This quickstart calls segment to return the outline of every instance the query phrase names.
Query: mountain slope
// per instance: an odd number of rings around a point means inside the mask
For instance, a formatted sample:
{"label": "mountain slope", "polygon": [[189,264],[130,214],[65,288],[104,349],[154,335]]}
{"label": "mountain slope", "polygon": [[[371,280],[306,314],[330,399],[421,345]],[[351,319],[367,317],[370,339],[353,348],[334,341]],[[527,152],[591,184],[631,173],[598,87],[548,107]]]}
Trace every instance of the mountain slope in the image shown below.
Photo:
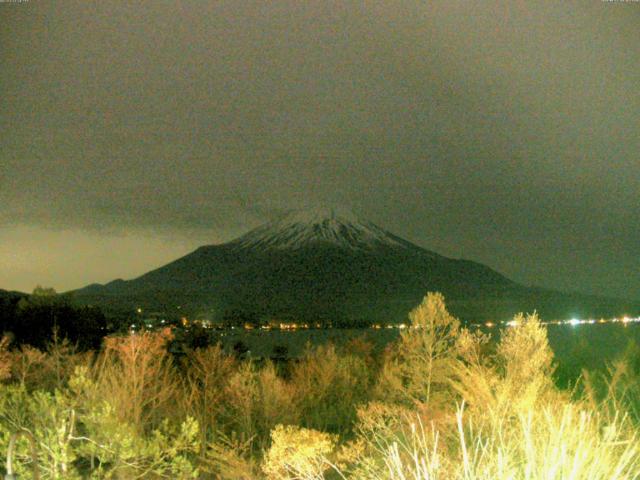
{"label": "mountain slope", "polygon": [[518,311],[536,309],[547,316],[584,314],[605,315],[611,309],[627,307],[609,300],[522,287],[486,266],[471,261],[451,259],[408,242],[367,221],[362,221],[349,214],[333,211],[298,212],[261,226],[226,244],[205,246],[177,260],[132,280],[117,280],[104,285],[92,285],[74,293],[80,301],[131,308],[137,306],[169,312],[177,310],[219,319],[233,311],[245,312],[260,317],[290,317],[304,320],[348,323],[404,321],[408,310],[415,306],[427,291],[440,291],[444,293],[453,312],[465,319],[507,317]]}

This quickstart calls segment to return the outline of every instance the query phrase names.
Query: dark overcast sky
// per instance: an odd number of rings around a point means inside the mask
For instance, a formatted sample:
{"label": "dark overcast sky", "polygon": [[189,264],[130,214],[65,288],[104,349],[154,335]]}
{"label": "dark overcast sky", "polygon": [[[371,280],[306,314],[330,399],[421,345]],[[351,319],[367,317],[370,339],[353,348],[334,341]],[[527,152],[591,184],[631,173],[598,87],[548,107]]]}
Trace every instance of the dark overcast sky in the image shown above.
{"label": "dark overcast sky", "polygon": [[131,278],[204,244],[226,241],[281,210],[304,204],[339,204],[410,240],[445,255],[478,260],[523,283],[640,299],[640,3],[590,1],[384,1],[376,2],[290,1],[131,2],[100,1],[0,3],[0,288],[30,290],[38,283],[64,290],[119,277]]}

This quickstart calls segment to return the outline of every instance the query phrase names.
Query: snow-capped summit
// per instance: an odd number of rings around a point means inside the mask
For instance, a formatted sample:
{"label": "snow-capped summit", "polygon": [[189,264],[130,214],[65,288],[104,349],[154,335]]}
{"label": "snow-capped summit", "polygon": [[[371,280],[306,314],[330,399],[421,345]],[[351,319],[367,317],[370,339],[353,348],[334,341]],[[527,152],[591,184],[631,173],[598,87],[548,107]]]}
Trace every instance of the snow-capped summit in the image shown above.
{"label": "snow-capped summit", "polygon": [[314,209],[295,210],[275,220],[254,229],[231,243],[243,248],[282,249],[297,249],[311,245],[326,244],[351,249],[360,249],[367,250],[379,247],[405,248],[410,244],[368,221],[360,219],[350,211],[338,208],[319,208]]}

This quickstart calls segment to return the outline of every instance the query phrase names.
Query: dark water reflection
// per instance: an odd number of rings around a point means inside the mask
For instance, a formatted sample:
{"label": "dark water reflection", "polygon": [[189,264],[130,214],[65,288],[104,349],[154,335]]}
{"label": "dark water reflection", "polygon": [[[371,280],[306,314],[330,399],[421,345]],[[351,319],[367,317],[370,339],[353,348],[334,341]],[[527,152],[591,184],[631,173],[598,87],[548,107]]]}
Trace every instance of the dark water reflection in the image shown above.
{"label": "dark water reflection", "polygon": [[[569,378],[577,376],[582,368],[598,370],[623,353],[630,343],[640,344],[640,324],[624,324],[584,324],[575,326],[565,325],[548,325],[549,342],[555,354],[559,376]],[[381,351],[388,343],[397,339],[400,333],[399,329],[340,329],[318,330],[314,329],[289,331],[272,330],[268,331],[236,329],[212,334],[214,341],[221,341],[225,348],[231,350],[241,342],[248,350],[251,357],[265,358],[285,353],[289,357],[296,357],[302,354],[306,344],[316,345],[331,342],[339,347],[347,345],[350,340],[358,338],[371,342],[376,350]],[[499,338],[500,329],[492,328],[483,330],[492,335],[494,341]]]}

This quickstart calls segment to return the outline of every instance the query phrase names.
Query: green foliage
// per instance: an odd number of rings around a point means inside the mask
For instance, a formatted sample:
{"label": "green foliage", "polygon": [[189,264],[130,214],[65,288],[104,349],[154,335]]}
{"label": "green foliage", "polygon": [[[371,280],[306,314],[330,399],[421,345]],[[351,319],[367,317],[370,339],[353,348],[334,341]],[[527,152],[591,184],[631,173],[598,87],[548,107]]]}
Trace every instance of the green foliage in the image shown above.
{"label": "green foliage", "polygon": [[576,390],[582,398],[589,402],[592,408],[605,414],[611,419],[621,411],[626,412],[636,425],[640,425],[640,347],[634,342],[629,342],[627,348],[614,361],[607,365],[604,371],[593,372],[583,371],[581,379]]}
{"label": "green foliage", "polygon": [[[494,355],[482,355],[484,338],[463,330],[459,332],[450,362],[450,383],[459,401],[454,423],[437,421],[430,410],[426,417],[421,409],[408,409],[388,404],[372,404],[360,412],[357,437],[347,450],[345,472],[358,479],[408,479],[421,480],[445,478],[471,480],[510,479],[631,479],[640,477],[640,442],[637,436],[638,425],[627,414],[628,391],[619,387],[635,384],[622,379],[632,370],[619,365],[602,381],[606,387],[604,398],[595,393],[578,397],[572,401],[568,393],[557,390],[553,382],[553,356],[548,344],[546,331],[535,314],[514,318],[515,325],[503,334]],[[585,382],[587,393],[596,390],[592,382]],[[456,403],[441,406],[446,411]]]}
{"label": "green foliage", "polygon": [[[69,382],[68,388],[51,393],[39,390],[28,392],[23,385],[7,385],[0,392],[0,423],[3,434],[0,447],[5,452],[11,433],[23,430],[30,432],[36,438],[39,468],[42,478],[60,479],[86,478],[87,474],[94,478],[147,478],[151,473],[158,478],[196,478],[198,472],[191,461],[197,447],[198,427],[196,420],[188,418],[178,426],[166,418],[159,427],[146,435],[141,435],[130,425],[119,421],[109,400],[96,401],[94,396],[95,386],[87,376],[87,368],[79,368]],[[27,441],[20,441],[17,448],[18,472],[27,475],[31,459]]]}
{"label": "green foliage", "polygon": [[170,331],[139,333],[105,339],[101,352],[80,354],[69,342],[54,340],[43,350],[23,345],[10,350],[7,338],[0,343],[0,455],[4,455],[13,432],[29,432],[35,440],[36,462],[32,460],[28,435],[17,442],[15,469],[26,479],[36,464],[43,479],[125,479],[194,478],[232,480],[367,480],[502,479],[559,480],[640,478],[640,407],[640,353],[631,348],[602,374],[585,373],[574,392],[563,391],[552,381],[555,368],[546,330],[536,315],[517,316],[491,351],[485,335],[467,330],[447,312],[442,295],[430,293],[410,315],[411,324],[382,358],[376,358],[367,342],[355,341],[342,350],[330,345],[308,347],[303,357],[277,369],[273,363],[241,360],[215,345],[190,351],[178,362],[167,352]]}
{"label": "green foliage", "polygon": [[380,398],[409,405],[421,404],[434,411],[441,405],[451,401],[449,382],[452,371],[453,362],[457,357],[457,340],[461,330],[459,321],[447,312],[443,296],[438,293],[429,293],[423,300],[409,315],[411,323],[409,328],[402,332],[400,340],[394,351],[390,352],[382,373],[378,390]]}
{"label": "green foliage", "polygon": [[362,358],[347,354],[340,356],[333,345],[325,345],[313,348],[308,347],[304,357],[293,367],[291,375],[296,391],[296,402],[301,411],[303,426],[310,428],[336,433],[345,434],[349,432],[356,417],[356,409],[359,404],[367,401],[370,388],[369,381],[370,377],[366,363]]}
{"label": "green foliage", "polygon": [[[38,446],[38,465],[45,478],[63,478],[67,474],[73,474],[70,464],[75,460],[75,455],[69,444],[73,425],[71,411],[68,407],[63,396],[41,391],[30,393],[21,385],[8,385],[3,388],[0,395],[0,427],[3,433],[0,448],[6,453],[11,434],[24,430],[36,437]],[[16,456],[19,460],[17,471],[23,475],[27,470],[23,467],[32,462],[30,449],[26,440],[21,440],[17,445]]]}
{"label": "green foliage", "polygon": [[337,437],[321,432],[293,426],[277,425],[271,433],[271,446],[264,459],[263,469],[268,480],[295,480],[302,479],[307,480],[324,479],[324,472],[332,466],[328,459],[334,449]]}

